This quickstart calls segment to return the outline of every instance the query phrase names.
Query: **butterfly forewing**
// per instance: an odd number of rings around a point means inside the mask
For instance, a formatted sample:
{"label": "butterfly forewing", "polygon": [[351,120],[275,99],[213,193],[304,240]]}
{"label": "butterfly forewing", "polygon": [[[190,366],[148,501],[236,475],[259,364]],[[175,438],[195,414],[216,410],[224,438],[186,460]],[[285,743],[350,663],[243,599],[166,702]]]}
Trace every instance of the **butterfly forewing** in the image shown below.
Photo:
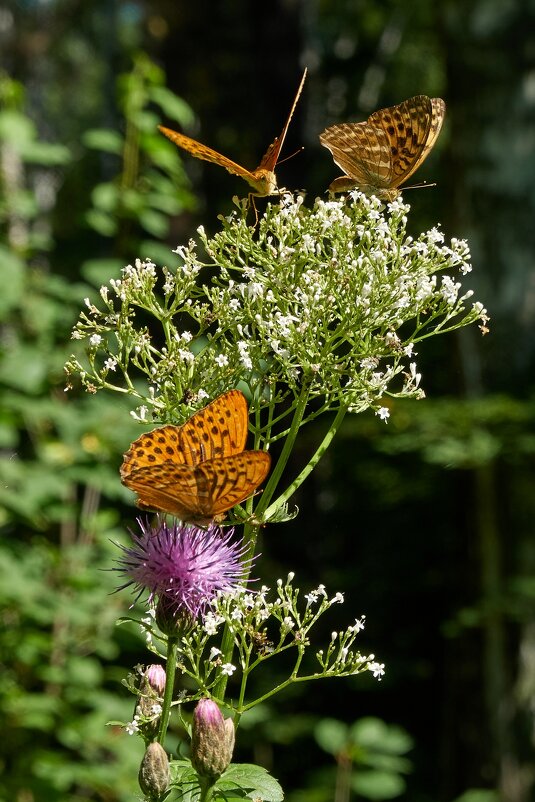
{"label": "butterfly forewing", "polygon": [[346,190],[355,187],[369,194],[376,194],[380,197],[391,199],[398,195],[398,189],[420,166],[433,146],[440,131],[445,113],[445,103],[439,98],[430,99],[422,94],[409,99],[398,105],[376,111],[365,122],[340,124],[329,127],[320,136],[321,143],[331,151],[334,161],[347,175],[333,181],[329,188],[333,192]]}
{"label": "butterfly forewing", "polygon": [[246,441],[248,425],[248,412],[246,399],[241,391],[233,390],[221,395],[205,408],[196,413],[184,424],[179,429],[180,448],[184,454],[191,455],[191,459],[186,459],[187,464],[195,465],[202,461],[220,457],[229,456],[243,451]]}
{"label": "butterfly forewing", "polygon": [[209,147],[200,143],[193,139],[171,129],[162,126],[158,126],[159,130],[176,145],[187,151],[197,158],[223,166],[229,172],[243,178],[254,188],[256,188],[255,177],[253,173],[240,165]]}
{"label": "butterfly forewing", "polygon": [[306,67],[296,94],[286,122],[281,133],[268,148],[261,161],[258,169],[267,170],[273,172],[277,163],[292,118],[304,85],[307,73]]}
{"label": "butterfly forewing", "polygon": [[247,435],[248,415],[246,399],[240,391],[233,390],[221,395],[205,408],[195,413],[181,426],[166,425],[139,436],[124,456],[121,471],[121,479],[129,487],[129,477],[134,469],[155,466],[166,461],[193,466],[204,460],[238,453],[244,449]]}

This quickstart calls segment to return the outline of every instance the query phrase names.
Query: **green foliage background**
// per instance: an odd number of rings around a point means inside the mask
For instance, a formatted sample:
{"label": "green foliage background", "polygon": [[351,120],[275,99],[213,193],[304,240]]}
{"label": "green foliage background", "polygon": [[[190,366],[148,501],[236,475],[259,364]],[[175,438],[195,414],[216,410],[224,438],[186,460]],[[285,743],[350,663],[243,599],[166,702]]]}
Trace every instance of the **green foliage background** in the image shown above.
{"label": "green foliage background", "polygon": [[[469,282],[492,315],[491,334],[481,339],[475,330],[419,350],[427,401],[395,403],[388,426],[369,415],[349,418],[334,446],[300,493],[298,519],[265,532],[259,571],[266,582],[295,569],[302,586],[319,584],[347,592],[339,623],[365,612],[369,621],[362,646],[388,665],[383,683],[339,682],[302,697],[297,690],[248,721],[238,760],[260,762],[272,771],[294,801],[333,799],[345,777],[354,798],[436,800],[499,798],[519,802],[533,798],[534,620],[534,283],[535,129],[533,69],[535,7],[527,0],[430,3],[387,0],[272,2],[97,2],[57,1],[8,5],[2,13],[0,97],[0,262],[2,271],[0,365],[0,629],[2,730],[0,795],[4,800],[127,800],[134,796],[141,750],[136,741],[104,723],[131,717],[133,701],[119,681],[136,662],[149,659],[136,628],[113,624],[131,602],[125,595],[111,595],[117,581],[108,570],[137,513],[117,477],[122,453],[138,432],[125,401],[64,390],[62,365],[74,348],[69,335],[84,297],[94,297],[101,283],[138,256],[173,265],[172,247],[185,242],[201,222],[213,233],[243,186],[225,171],[184,158],[155,131],[159,122],[180,128],[252,168],[280,129],[305,64],[310,73],[284,150],[306,149],[277,170],[281,185],[305,188],[312,198],[338,173],[317,135],[330,122],[363,119],[370,111],[419,93],[443,96],[448,107],[446,126],[418,178],[437,181],[437,187],[407,194],[415,233],[440,221],[446,235],[469,238],[475,269]],[[322,436],[311,426],[293,456],[292,470],[299,470]],[[413,739],[389,754],[389,724],[403,728]],[[384,719],[386,730],[363,738],[370,715]],[[382,781],[365,775],[388,766]]]}

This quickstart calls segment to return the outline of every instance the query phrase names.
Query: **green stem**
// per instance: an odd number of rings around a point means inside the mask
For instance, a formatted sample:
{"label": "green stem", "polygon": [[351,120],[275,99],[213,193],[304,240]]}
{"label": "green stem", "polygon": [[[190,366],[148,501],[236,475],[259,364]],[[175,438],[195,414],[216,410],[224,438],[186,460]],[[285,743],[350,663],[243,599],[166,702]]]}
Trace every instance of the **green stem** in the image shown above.
{"label": "green stem", "polygon": [[[291,425],[280,456],[272,472],[269,480],[256,509],[256,515],[260,514],[263,508],[266,507],[273,495],[291,453],[294,444],[305,412],[309,394],[307,385],[303,385],[295,410]],[[244,541],[247,546],[247,557],[252,558],[255,553],[257,536],[259,527],[253,523],[244,525]],[[234,637],[226,624],[221,643],[222,659],[226,662],[231,662],[234,645]],[[226,675],[222,674],[214,688],[214,697],[223,701],[228,679]]]}
{"label": "green stem", "polygon": [[213,795],[212,791],[214,783],[208,778],[199,776],[200,794],[199,798],[199,802],[209,802]]}
{"label": "green stem", "polygon": [[166,667],[166,680],[159,731],[158,732],[157,740],[162,746],[165,739],[169,720],[174,687],[179,641],[177,637],[168,637],[168,645]]}
{"label": "green stem", "polygon": [[291,497],[296,490],[305,480],[315,467],[329,446],[346,414],[348,408],[341,406],[331,424],[327,433],[318,447],[316,451],[306,466],[282,494],[278,497],[274,503],[265,510],[264,514],[267,519],[272,514]]}
{"label": "green stem", "polygon": [[256,510],[258,518],[267,507],[273,496],[290,456],[295,443],[304,414],[309,396],[309,391],[308,386],[304,384],[297,402],[294,414],[290,428],[280,455],[268,481]]}

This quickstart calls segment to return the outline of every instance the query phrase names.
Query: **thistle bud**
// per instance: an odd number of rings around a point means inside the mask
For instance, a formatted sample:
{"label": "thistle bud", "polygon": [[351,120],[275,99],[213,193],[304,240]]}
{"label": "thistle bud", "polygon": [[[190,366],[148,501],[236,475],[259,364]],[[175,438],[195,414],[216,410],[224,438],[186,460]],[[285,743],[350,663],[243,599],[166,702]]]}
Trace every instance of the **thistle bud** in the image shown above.
{"label": "thistle bud", "polygon": [[193,616],[173,599],[163,594],[158,600],[155,617],[156,623],[162,633],[170,637],[182,637],[188,633],[194,622]]}
{"label": "thistle bud", "polygon": [[147,686],[159,697],[163,697],[166,683],[166,673],[164,668],[158,664],[152,664],[147,667],[144,673],[144,677],[146,678]]}
{"label": "thistle bud", "polygon": [[142,674],[139,681],[139,697],[136,706],[136,714],[140,719],[140,729],[147,740],[154,738],[158,731],[160,719],[161,708],[160,701],[163,696],[165,688],[166,676],[164,668],[160,665],[155,664],[147,667]]}
{"label": "thistle bud", "polygon": [[193,714],[192,729],[191,758],[193,766],[199,775],[215,782],[227,768],[231,762],[234,745],[235,734],[234,725],[231,719],[225,720],[217,704],[209,699],[201,699],[197,705]]}
{"label": "thistle bud", "polygon": [[158,742],[153,742],[148,745],[141,763],[138,778],[139,784],[142,791],[152,802],[158,802],[162,797],[169,787],[170,777],[170,773],[169,764],[166,752]]}

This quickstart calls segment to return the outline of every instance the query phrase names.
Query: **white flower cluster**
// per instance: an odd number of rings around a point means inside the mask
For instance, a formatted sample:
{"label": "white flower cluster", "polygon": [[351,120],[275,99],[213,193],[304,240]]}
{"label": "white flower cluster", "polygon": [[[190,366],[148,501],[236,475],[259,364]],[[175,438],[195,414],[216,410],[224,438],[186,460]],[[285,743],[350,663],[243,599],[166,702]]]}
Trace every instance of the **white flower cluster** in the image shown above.
{"label": "white flower cluster", "polygon": [[[202,228],[197,232],[210,262],[201,262],[195,241],[175,250],[182,263],[173,271],[139,260],[100,293],[106,308],[101,312],[89,299],[72,336],[87,342],[89,367],[73,357],[66,367],[69,374],[79,374],[88,389],[125,389],[143,401],[136,414],[144,420],[147,408],[169,414],[188,399],[190,407],[242,381],[263,394],[269,386],[284,384],[295,397],[305,384],[311,397],[324,397],[327,409],[342,406],[356,412],[371,406],[384,421],[389,416],[384,396],[422,397],[415,347],[422,339],[488,318],[480,303],[465,307],[472,292],[463,292],[457,277],[471,270],[467,243],[455,238],[445,245],[443,233],[436,227],[414,239],[406,233],[408,206],[398,199],[385,207],[377,200],[352,191],[348,199],[316,200],[312,209],[305,208],[301,196],[284,195],[280,204],[269,204],[256,229],[248,225],[244,209],[223,221],[223,229],[210,239]],[[153,325],[137,323],[138,309],[152,315]],[[141,390],[134,372],[145,374],[146,393]]]}
{"label": "white flower cluster", "polygon": [[[240,668],[241,701],[235,712],[241,713],[295,682],[314,680],[323,677],[338,677],[355,675],[369,670],[379,680],[384,673],[384,665],[376,661],[374,655],[363,655],[353,648],[355,639],[364,628],[365,618],[361,617],[343,631],[333,633],[329,645],[315,653],[315,671],[312,656],[306,660],[308,650],[311,645],[311,631],[321,617],[334,605],[345,602],[343,594],[338,592],[330,596],[323,584],[306,593],[300,602],[300,590],[293,585],[294,574],[290,573],[285,581],[279,579],[273,592],[264,585],[257,593],[241,588],[219,594],[212,606],[181,640],[178,663],[179,670],[193,681],[193,685],[205,694],[212,692],[222,677],[230,677]],[[263,662],[291,649],[295,654],[295,663],[288,676],[257,700],[246,699],[246,685],[251,673]],[[233,636],[236,662],[227,661],[220,647],[213,644],[213,638],[221,635],[224,626]],[[190,697],[186,692],[181,701],[196,699],[198,694],[194,691]]]}

